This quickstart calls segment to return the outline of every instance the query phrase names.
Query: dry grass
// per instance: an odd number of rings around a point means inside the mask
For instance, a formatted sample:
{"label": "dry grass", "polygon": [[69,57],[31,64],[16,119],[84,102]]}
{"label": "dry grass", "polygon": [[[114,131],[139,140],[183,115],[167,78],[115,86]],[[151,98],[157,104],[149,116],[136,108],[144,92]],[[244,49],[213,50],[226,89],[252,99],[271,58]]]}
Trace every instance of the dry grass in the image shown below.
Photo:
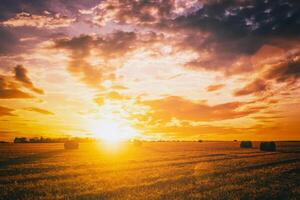
{"label": "dry grass", "polygon": [[260,152],[258,148],[259,143],[253,143],[254,149],[240,149],[238,143],[230,142],[175,142],[171,143],[160,142],[158,143],[145,143],[141,146],[125,146],[121,149],[110,152],[101,148],[95,144],[81,144],[80,150],[68,151],[63,150],[63,144],[0,144],[0,199],[300,199],[300,143],[277,143],[278,152]]}

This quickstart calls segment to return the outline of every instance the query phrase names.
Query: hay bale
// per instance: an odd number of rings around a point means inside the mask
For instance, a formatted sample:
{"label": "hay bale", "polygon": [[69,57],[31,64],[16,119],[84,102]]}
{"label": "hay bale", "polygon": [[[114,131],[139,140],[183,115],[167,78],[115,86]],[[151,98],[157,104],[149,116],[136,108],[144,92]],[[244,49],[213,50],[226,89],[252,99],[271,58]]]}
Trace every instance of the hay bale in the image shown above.
{"label": "hay bale", "polygon": [[252,148],[252,142],[250,141],[241,141],[240,146],[240,148]]}
{"label": "hay bale", "polygon": [[74,149],[78,149],[79,147],[79,143],[74,141],[66,141],[64,144],[64,149],[69,150]]}
{"label": "hay bale", "polygon": [[204,141],[202,140],[198,140],[199,143],[200,141],[200,143]]}
{"label": "hay bale", "polygon": [[272,151],[270,152],[276,151],[276,146],[275,142],[261,142],[260,145],[260,150],[263,151]]}

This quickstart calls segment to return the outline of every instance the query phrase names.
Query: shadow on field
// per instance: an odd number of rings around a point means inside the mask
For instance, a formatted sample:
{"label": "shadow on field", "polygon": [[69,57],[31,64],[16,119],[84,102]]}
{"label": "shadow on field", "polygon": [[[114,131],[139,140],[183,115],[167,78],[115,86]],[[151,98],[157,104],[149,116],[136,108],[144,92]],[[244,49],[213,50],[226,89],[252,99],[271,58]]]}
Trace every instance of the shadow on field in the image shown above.
{"label": "shadow on field", "polygon": [[[299,163],[300,159],[295,158],[293,159],[289,159],[271,162],[269,163],[259,164],[247,166],[241,168],[219,172],[215,172],[206,174],[198,177],[198,179],[201,178],[212,179],[212,180],[217,178],[225,180],[227,176],[233,176],[233,174],[239,174],[243,172],[249,172],[253,170],[265,169],[282,165],[294,163]],[[187,197],[191,194],[196,192],[204,194],[204,192],[208,193],[210,192],[217,191],[224,186],[224,182],[220,181],[215,184],[213,184],[207,187],[204,187],[200,185],[191,188],[165,194],[163,199],[172,199],[179,196]],[[300,172],[300,168],[295,168],[283,172],[279,175],[271,176],[267,179],[269,185],[276,180],[288,178],[290,174],[290,176],[298,176]],[[234,184],[239,185],[247,185],[247,181],[253,181],[249,175],[248,180],[241,177],[241,179],[235,180]],[[273,199],[286,199],[287,193],[280,198],[277,196]],[[264,194],[262,192],[260,199],[272,199],[268,195],[264,198],[262,198]],[[289,191],[284,189],[278,192],[284,192]],[[251,199],[251,196],[250,196],[244,199]],[[190,176],[191,179],[195,177]],[[260,184],[264,184],[262,181]],[[259,183],[257,186],[259,187]]]}
{"label": "shadow on field", "polygon": [[[201,193],[206,192],[213,191],[224,186],[224,183],[221,181],[216,184],[209,187],[201,187],[201,185],[197,185],[197,178],[218,178],[224,177],[229,175],[238,174],[242,172],[248,172],[252,170],[265,169],[281,165],[295,163],[300,163],[300,158],[294,158],[292,159],[288,159],[270,162],[269,163],[257,164],[220,172],[214,172],[206,174],[196,177],[192,174],[188,175],[188,174],[176,177],[166,179],[158,180],[148,183],[138,185],[124,186],[110,190],[97,193],[87,193],[79,195],[79,199],[108,199],[121,198],[127,195],[132,196],[131,194],[137,195],[137,198],[142,198],[142,196],[138,196],[142,191],[146,191],[150,190],[155,191],[166,191],[170,190],[170,185],[174,188],[178,188],[177,191],[171,191],[164,194],[156,194],[154,191],[153,194],[157,199],[159,195],[161,199],[174,199],[180,197],[183,199],[185,199],[194,192],[199,192]],[[281,177],[285,178],[285,175],[294,173],[298,174],[300,170],[297,168],[285,172],[285,174]],[[245,184],[242,179],[236,184]],[[182,185],[191,186],[186,189]],[[270,177],[271,180],[274,177]]]}
{"label": "shadow on field", "polygon": [[[22,182],[29,182],[34,181],[33,178],[28,178],[28,175],[41,174],[45,174],[50,173],[54,171],[63,170],[67,168],[68,167],[62,166],[48,166],[44,167],[38,167],[14,168],[10,168],[1,170],[0,177],[1,178],[2,177],[6,179],[7,180],[2,180],[0,179],[0,184],[13,182],[11,181],[13,180],[7,179],[7,177],[12,176],[21,175],[27,178],[22,179]],[[47,179],[47,177],[44,177],[44,179]]]}
{"label": "shadow on field", "polygon": [[270,163],[256,164],[247,166],[235,169],[223,171],[224,172],[218,172],[205,175],[204,177],[208,177],[210,176],[214,177],[218,176],[222,176],[226,174],[230,174],[243,172],[247,172],[250,170],[263,169],[261,168],[273,167],[279,165],[287,164],[296,163],[300,162],[300,158],[294,158],[292,159],[288,159],[276,161],[268,162]]}
{"label": "shadow on field", "polygon": [[57,154],[64,152],[64,150],[56,150],[54,151],[46,152],[34,154],[31,155],[14,158],[9,158],[11,159],[4,160],[0,162],[0,168],[4,168],[9,166],[12,165],[16,165],[20,164],[31,163],[38,160],[50,157]]}

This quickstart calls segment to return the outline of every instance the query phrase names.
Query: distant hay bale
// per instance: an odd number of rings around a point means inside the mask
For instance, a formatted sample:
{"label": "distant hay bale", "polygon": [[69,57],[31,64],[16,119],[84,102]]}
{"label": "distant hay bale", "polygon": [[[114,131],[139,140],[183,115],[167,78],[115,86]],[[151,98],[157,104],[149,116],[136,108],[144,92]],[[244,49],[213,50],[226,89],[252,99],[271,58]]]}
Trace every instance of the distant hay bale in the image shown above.
{"label": "distant hay bale", "polygon": [[204,141],[202,140],[198,140],[199,143],[200,141],[200,143]]}
{"label": "distant hay bale", "polygon": [[260,150],[263,151],[276,151],[276,146],[275,142],[261,142],[260,145]]}
{"label": "distant hay bale", "polygon": [[252,142],[250,141],[241,141],[240,146],[240,148],[252,148]]}
{"label": "distant hay bale", "polygon": [[79,143],[74,141],[66,141],[64,144],[64,149],[69,150],[74,149],[78,149],[79,147]]}
{"label": "distant hay bale", "polygon": [[235,142],[237,142],[237,140],[232,140]]}

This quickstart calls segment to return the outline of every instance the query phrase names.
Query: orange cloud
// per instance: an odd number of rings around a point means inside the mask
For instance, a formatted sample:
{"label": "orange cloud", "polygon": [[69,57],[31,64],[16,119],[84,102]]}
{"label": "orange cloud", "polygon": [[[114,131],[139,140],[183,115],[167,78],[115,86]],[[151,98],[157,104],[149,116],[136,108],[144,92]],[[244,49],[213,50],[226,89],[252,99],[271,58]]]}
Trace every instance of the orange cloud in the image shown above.
{"label": "orange cloud", "polygon": [[24,108],[25,110],[32,111],[42,114],[47,115],[54,115],[54,113],[44,109],[34,107],[30,107],[28,108]]}
{"label": "orange cloud", "polygon": [[14,116],[14,114],[12,112],[15,110],[10,108],[0,106],[0,116]]}
{"label": "orange cloud", "polygon": [[254,109],[250,110],[241,110],[241,107],[246,103],[238,102],[232,102],[210,106],[201,102],[196,102],[180,97],[174,96],[170,96],[163,99],[150,100],[141,102],[142,104],[150,107],[149,115],[154,119],[168,121],[173,118],[176,118],[180,120],[205,121],[213,121],[218,120],[233,119],[247,116],[252,113],[258,111]]}
{"label": "orange cloud", "polygon": [[128,89],[128,88],[122,85],[113,85],[112,84],[111,89],[118,90],[124,90]]}
{"label": "orange cloud", "polygon": [[101,95],[97,95],[94,99],[94,100],[97,105],[102,106],[105,102],[105,100],[103,96]]}
{"label": "orange cloud", "polygon": [[[24,108],[23,113],[25,118],[29,113],[24,110],[65,119],[64,125],[59,125],[56,119],[48,122],[54,126],[45,127],[44,123],[25,122],[30,125],[22,127],[19,123],[23,118],[9,121],[12,127],[29,133],[38,130],[42,133],[57,131],[63,133],[67,125],[72,135],[71,128],[81,128],[83,121],[81,117],[96,121],[103,115],[118,114],[141,129],[153,133],[164,132],[177,137],[201,134],[219,134],[215,139],[233,133],[243,137],[244,132],[260,133],[269,131],[271,136],[297,134],[299,129],[299,108],[290,104],[299,104],[300,51],[299,40],[299,4],[290,0],[288,4],[278,1],[245,1],[197,0],[193,1],[175,0],[149,1],[131,0],[77,1],[59,1],[59,4],[47,1],[25,5],[21,2],[6,3],[1,6],[0,39],[0,64],[1,68],[0,83],[0,100],[4,107],[0,107],[0,115],[5,116],[13,115],[15,110],[20,107]],[[34,77],[50,92],[42,100],[32,99],[28,102],[17,98],[32,98],[43,93]],[[59,105],[60,112],[55,113],[35,106],[30,107],[32,103],[41,101],[53,109]],[[61,67],[65,67],[69,73],[82,82],[83,86],[74,82]],[[20,61],[29,67],[16,66],[12,72],[7,69]],[[74,109],[78,109],[82,116],[72,115]],[[65,80],[66,84],[59,84],[58,79]],[[50,55],[54,50],[61,52],[56,55]],[[44,75],[39,76],[47,71],[47,79],[43,80]],[[51,44],[51,52],[44,47]],[[96,110],[95,103],[102,107]],[[62,12],[69,17],[56,14]],[[3,122],[2,126],[6,129],[7,123]],[[206,101],[192,100],[202,98]],[[44,126],[37,128],[37,123]],[[267,134],[261,134],[265,139]],[[34,66],[31,74],[30,68]]]}
{"label": "orange cloud", "polygon": [[264,78],[268,80],[274,80],[277,82],[292,82],[297,81],[300,77],[300,49],[296,52],[288,55],[277,63],[271,65],[263,75]]}
{"label": "orange cloud", "polygon": [[[219,140],[223,140],[221,139],[228,140],[229,135],[234,138],[238,139],[243,137],[248,130],[247,129],[239,128],[231,126],[227,127],[222,126],[204,125],[200,125],[194,126],[188,123],[182,123],[182,126],[165,126],[153,127],[149,128],[146,132],[146,134],[153,135],[159,133],[163,136],[167,138],[175,139],[187,139],[189,138],[194,140],[197,139],[210,139],[215,140],[216,138]],[[141,129],[144,127],[140,127]]]}
{"label": "orange cloud", "polygon": [[41,94],[43,94],[43,90],[40,89],[35,87],[30,79],[27,74],[27,70],[22,66],[21,65],[17,65],[14,69],[14,75],[13,77],[6,75],[0,75],[0,97],[1,99],[22,98],[33,98],[34,96],[21,90],[22,87],[24,87],[31,90],[36,93]]}
{"label": "orange cloud", "polygon": [[48,12],[43,15],[36,15],[25,12],[21,12],[21,13],[16,14],[16,16],[5,21],[1,23],[2,25],[12,27],[19,27],[26,26],[40,28],[52,29],[71,26],[70,25],[76,20],[73,18],[69,18],[65,16],[61,16],[60,14],[53,14]]}
{"label": "orange cloud", "polygon": [[133,32],[116,31],[107,35],[101,36],[82,35],[78,37],[60,39],[55,41],[51,49],[64,50],[69,53],[69,60],[67,68],[69,72],[78,77],[85,83],[90,86],[96,88],[103,88],[102,81],[109,80],[115,81],[117,77],[115,73],[116,69],[120,68],[132,54],[134,52],[139,48],[144,49],[157,42],[161,41],[164,37],[151,32],[141,34]]}
{"label": "orange cloud", "polygon": [[18,89],[14,88],[9,88],[3,87],[1,78],[0,79],[0,99],[4,99],[21,98],[33,98],[33,96],[27,93],[23,92]]}
{"label": "orange cloud", "polygon": [[94,14],[93,23],[98,25],[103,26],[110,22],[122,23],[135,24],[144,24],[142,25],[151,24],[157,24],[166,17],[170,17],[171,11],[173,5],[172,1],[166,0],[160,3],[153,1],[131,1],[133,0],[127,1],[119,1],[107,0],[109,1],[104,1],[95,7],[89,10],[81,11],[81,13],[86,14]]}
{"label": "orange cloud", "polygon": [[30,79],[27,74],[27,70],[21,65],[18,65],[14,68],[15,72],[15,79],[21,82],[26,85],[26,87],[30,88],[33,91],[39,94],[43,94],[44,92],[44,91],[40,89],[35,87]]}
{"label": "orange cloud", "polygon": [[110,92],[99,94],[97,94],[94,99],[94,100],[96,103],[96,104],[100,105],[100,106],[104,104],[106,100],[113,101],[127,100],[131,98],[127,96],[116,91],[108,91]]}
{"label": "orange cloud", "polygon": [[19,98],[32,98],[33,96],[20,90],[19,89],[17,84],[10,80],[6,77],[4,76],[0,76],[0,98],[2,99]]}
{"label": "orange cloud", "polygon": [[249,83],[242,88],[235,91],[234,94],[236,96],[240,96],[253,94],[258,95],[262,93],[267,92],[272,93],[273,88],[276,83],[285,85],[286,93],[289,90],[293,90],[299,81],[300,75],[300,52],[299,50],[293,53],[289,53],[278,60],[272,61],[271,63],[263,64],[260,68],[262,70],[257,72],[257,77]]}
{"label": "orange cloud", "polygon": [[[105,80],[114,80],[115,78],[114,70],[118,67],[109,63],[113,59],[120,59],[131,51],[136,37],[135,33],[131,32],[125,32],[119,31],[107,36],[99,37],[95,37],[84,35],[70,39],[63,39],[55,41],[53,48],[58,49],[64,49],[70,52],[70,59],[68,65],[68,70],[73,74],[79,77],[84,82],[90,86],[98,88],[102,87],[101,83]],[[95,51],[102,63],[98,65],[94,65],[90,63],[89,59],[91,55],[91,50]]]}
{"label": "orange cloud", "polygon": [[257,79],[252,82],[251,82],[243,87],[244,88],[239,89],[234,92],[234,96],[240,96],[252,94],[258,94],[263,92],[267,90],[268,86],[266,82],[265,81],[260,79]]}
{"label": "orange cloud", "polygon": [[222,84],[216,84],[214,85],[210,85],[207,87],[207,91],[210,92],[216,91],[221,89],[226,85]]}

